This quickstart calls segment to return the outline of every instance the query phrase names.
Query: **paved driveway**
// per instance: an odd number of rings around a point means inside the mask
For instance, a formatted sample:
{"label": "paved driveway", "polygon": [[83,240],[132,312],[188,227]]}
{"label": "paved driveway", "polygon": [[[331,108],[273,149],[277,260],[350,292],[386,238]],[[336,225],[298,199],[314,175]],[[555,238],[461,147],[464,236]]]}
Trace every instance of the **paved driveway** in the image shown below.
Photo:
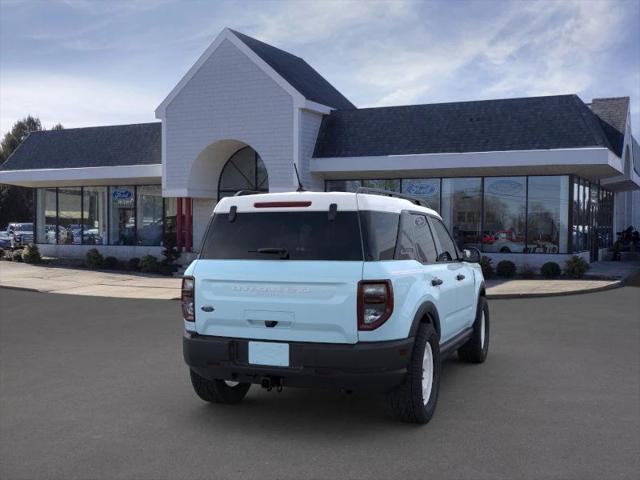
{"label": "paved driveway", "polygon": [[0,290],[0,478],[86,479],[241,478],[404,478],[508,479],[519,478],[634,478],[640,468],[640,287],[626,288],[580,296],[490,302],[493,313],[492,351],[486,364],[472,367],[450,359],[445,366],[439,406],[433,421],[424,428],[394,422],[384,412],[384,402],[378,397],[290,389],[280,394],[253,388],[243,405],[232,407],[206,405],[193,395],[181,357],[181,324],[177,302],[114,299]]}

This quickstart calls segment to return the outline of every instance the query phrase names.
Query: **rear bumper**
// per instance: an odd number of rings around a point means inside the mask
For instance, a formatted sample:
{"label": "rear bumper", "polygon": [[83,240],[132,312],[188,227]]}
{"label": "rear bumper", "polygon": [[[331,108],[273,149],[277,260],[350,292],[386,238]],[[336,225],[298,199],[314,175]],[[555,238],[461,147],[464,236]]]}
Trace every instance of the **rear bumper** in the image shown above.
{"label": "rear bumper", "polygon": [[248,340],[224,337],[203,336],[187,332],[183,338],[183,352],[185,361],[189,367],[201,376],[208,379],[221,379],[252,383],[260,383],[265,376],[278,381],[282,386],[301,387],[313,387],[378,391],[387,391],[401,384],[405,377],[413,346],[414,338],[382,342],[373,342],[353,344],[334,344],[295,342],[289,342],[290,367],[276,367],[248,364]]}

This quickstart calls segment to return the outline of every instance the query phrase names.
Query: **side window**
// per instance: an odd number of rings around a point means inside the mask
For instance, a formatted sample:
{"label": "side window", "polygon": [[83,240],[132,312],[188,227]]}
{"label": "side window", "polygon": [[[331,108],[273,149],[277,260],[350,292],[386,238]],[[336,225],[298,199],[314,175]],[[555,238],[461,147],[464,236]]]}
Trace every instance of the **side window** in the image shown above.
{"label": "side window", "polygon": [[416,250],[415,245],[413,219],[413,215],[406,212],[401,215],[400,223],[400,227],[398,231],[398,235],[395,259],[400,260],[419,260]]}
{"label": "side window", "polygon": [[397,249],[395,258],[399,260],[407,260],[412,259],[422,263],[434,262],[436,259],[436,249],[427,219],[424,215],[414,214],[408,212],[404,212],[401,217],[401,222],[399,232]]}
{"label": "side window", "polygon": [[413,219],[413,223],[415,238],[415,242],[419,260],[423,263],[431,263],[436,261],[437,254],[434,240],[426,216],[422,215],[410,215]]}
{"label": "side window", "polygon": [[441,221],[432,217],[431,221],[435,235],[438,239],[441,248],[438,257],[438,261],[450,261],[457,260],[458,257],[456,248],[454,243],[445,227]]}

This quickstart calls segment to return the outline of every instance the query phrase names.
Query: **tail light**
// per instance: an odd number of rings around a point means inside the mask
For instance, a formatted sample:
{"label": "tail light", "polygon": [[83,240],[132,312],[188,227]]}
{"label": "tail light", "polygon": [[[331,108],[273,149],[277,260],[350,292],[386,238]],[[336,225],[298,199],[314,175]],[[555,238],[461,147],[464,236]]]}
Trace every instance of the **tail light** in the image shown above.
{"label": "tail light", "polygon": [[192,277],[183,277],[182,281],[181,296],[181,303],[183,316],[184,320],[192,322],[195,321],[195,279]]}
{"label": "tail light", "polygon": [[358,330],[374,330],[383,324],[391,315],[393,311],[393,294],[392,285],[390,280],[375,280],[371,281],[360,281],[358,285]]}

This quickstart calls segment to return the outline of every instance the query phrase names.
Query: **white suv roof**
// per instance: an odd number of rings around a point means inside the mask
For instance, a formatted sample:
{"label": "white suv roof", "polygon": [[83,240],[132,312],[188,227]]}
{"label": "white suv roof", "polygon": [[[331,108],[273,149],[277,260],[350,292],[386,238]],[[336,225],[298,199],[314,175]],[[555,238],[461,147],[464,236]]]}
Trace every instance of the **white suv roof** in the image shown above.
{"label": "white suv roof", "polygon": [[228,213],[233,205],[238,212],[258,211],[262,212],[277,211],[300,211],[301,207],[308,211],[328,211],[331,204],[337,204],[338,210],[347,211],[366,210],[399,213],[403,210],[418,211],[441,218],[435,210],[418,205],[404,198],[393,197],[370,193],[330,192],[317,192],[305,191],[303,192],[291,192],[256,194],[226,197],[219,201],[214,209],[214,213]]}

